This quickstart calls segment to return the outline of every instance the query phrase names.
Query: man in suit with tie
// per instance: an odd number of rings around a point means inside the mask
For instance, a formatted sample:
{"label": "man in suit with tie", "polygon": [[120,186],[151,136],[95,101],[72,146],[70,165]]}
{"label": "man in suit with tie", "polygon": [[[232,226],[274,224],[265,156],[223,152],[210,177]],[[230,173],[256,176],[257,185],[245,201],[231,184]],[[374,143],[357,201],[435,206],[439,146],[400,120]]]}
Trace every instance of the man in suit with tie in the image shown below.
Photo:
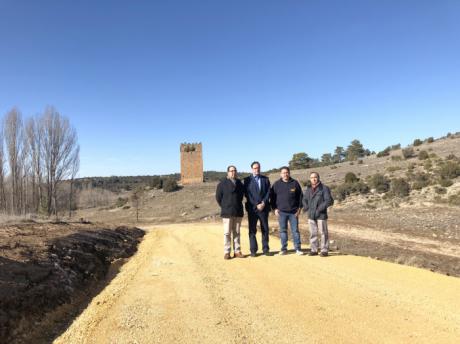
{"label": "man in suit with tie", "polygon": [[260,174],[260,162],[254,161],[251,165],[252,175],[245,178],[244,181],[246,201],[246,208],[248,216],[249,234],[251,257],[255,257],[258,250],[258,245],[256,237],[257,229],[257,223],[260,222],[260,224],[262,235],[262,248],[265,255],[270,255],[269,250],[269,232],[268,219],[270,208],[269,198],[270,194],[270,182],[268,178]]}

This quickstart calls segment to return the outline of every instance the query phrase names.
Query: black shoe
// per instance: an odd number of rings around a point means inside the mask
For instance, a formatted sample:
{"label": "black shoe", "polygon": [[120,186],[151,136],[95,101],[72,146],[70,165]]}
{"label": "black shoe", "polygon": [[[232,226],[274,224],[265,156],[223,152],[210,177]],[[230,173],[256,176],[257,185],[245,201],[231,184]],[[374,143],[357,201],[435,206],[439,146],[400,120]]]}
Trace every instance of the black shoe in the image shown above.
{"label": "black shoe", "polygon": [[256,257],[256,253],[255,252],[251,252],[250,255],[252,257]]}
{"label": "black shoe", "polygon": [[316,252],[309,252],[309,254],[307,255],[312,256],[316,256],[319,254]]}
{"label": "black shoe", "polygon": [[271,256],[271,253],[269,251],[265,251],[262,253],[266,256]]}
{"label": "black shoe", "polygon": [[320,255],[322,257],[327,257],[328,256],[328,252],[321,252]]}

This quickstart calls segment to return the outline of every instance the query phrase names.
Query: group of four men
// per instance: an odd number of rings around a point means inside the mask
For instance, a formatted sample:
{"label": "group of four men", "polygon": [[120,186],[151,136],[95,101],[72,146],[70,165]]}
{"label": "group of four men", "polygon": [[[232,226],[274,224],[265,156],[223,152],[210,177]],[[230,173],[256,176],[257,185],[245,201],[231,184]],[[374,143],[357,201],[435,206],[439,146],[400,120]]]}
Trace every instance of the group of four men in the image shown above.
{"label": "group of four men", "polygon": [[240,229],[243,216],[243,197],[246,197],[246,210],[248,217],[250,252],[251,257],[255,257],[258,250],[258,245],[256,237],[258,221],[260,223],[262,238],[262,250],[264,255],[270,255],[269,240],[269,229],[268,218],[270,210],[274,211],[279,223],[281,244],[279,255],[285,255],[287,251],[288,238],[287,229],[289,223],[292,234],[296,254],[302,255],[300,235],[298,228],[298,219],[302,209],[307,214],[310,231],[310,255],[318,255],[318,230],[321,234],[321,244],[320,255],[324,257],[328,256],[329,244],[327,222],[327,208],[333,204],[333,200],[329,188],[321,183],[319,174],[315,171],[310,174],[311,185],[303,193],[299,183],[294,179],[290,177],[290,168],[285,166],[280,169],[280,178],[271,186],[268,178],[260,174],[260,163],[256,161],[251,164],[252,174],[245,178],[243,182],[237,178],[237,168],[231,164],[227,169],[227,177],[218,184],[216,191],[216,199],[221,209],[224,227],[224,259],[231,259],[230,255],[233,236],[233,249],[235,258],[243,258],[240,243]]}

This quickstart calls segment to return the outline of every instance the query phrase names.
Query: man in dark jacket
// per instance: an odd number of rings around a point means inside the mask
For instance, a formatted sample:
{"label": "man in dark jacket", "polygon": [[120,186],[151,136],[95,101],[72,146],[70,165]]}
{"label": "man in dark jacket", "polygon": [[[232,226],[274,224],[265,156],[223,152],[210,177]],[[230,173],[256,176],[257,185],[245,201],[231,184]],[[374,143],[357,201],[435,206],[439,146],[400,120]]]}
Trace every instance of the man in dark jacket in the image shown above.
{"label": "man in dark jacket", "polygon": [[274,210],[279,222],[281,245],[280,255],[285,255],[287,251],[287,244],[288,240],[287,227],[289,221],[293,238],[296,254],[302,255],[301,247],[300,234],[298,228],[298,217],[302,208],[302,192],[300,184],[294,179],[290,177],[290,170],[288,166],[283,166],[280,173],[281,178],[273,184],[271,191],[271,205]]}
{"label": "man in dark jacket", "polygon": [[251,257],[255,257],[258,249],[258,245],[256,237],[257,227],[257,222],[260,221],[260,224],[262,236],[262,246],[264,255],[269,255],[269,236],[268,217],[270,209],[269,201],[270,193],[270,183],[268,178],[260,174],[260,163],[256,161],[251,164],[253,174],[245,178],[244,181],[246,200],[246,209],[248,216],[249,237],[250,245]]}
{"label": "man in dark jacket", "polygon": [[309,187],[305,190],[303,198],[303,210],[307,213],[310,230],[310,241],[311,249],[309,255],[313,256],[318,254],[318,229],[321,233],[321,257],[328,257],[329,244],[327,220],[328,219],[327,208],[333,204],[333,199],[329,188],[321,183],[319,174],[313,171],[310,175],[311,187]]}
{"label": "man in dark jacket", "polygon": [[243,206],[242,202],[244,194],[244,187],[241,181],[237,177],[237,170],[235,166],[231,165],[227,167],[227,178],[222,180],[218,185],[216,191],[216,198],[217,202],[221,208],[221,217],[223,218],[224,230],[224,259],[230,259],[231,243],[231,236],[233,236],[233,243],[234,257],[242,258],[245,256],[241,253],[240,242],[240,230],[243,213]]}

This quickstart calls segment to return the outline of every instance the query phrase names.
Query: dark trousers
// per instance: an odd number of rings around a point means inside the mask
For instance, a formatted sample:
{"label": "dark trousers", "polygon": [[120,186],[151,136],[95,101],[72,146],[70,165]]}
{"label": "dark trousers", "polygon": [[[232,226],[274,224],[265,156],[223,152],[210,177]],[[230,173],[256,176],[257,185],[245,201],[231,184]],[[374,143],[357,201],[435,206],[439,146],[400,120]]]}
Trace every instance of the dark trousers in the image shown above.
{"label": "dark trousers", "polygon": [[264,211],[262,212],[249,212],[248,215],[249,234],[250,248],[251,253],[256,253],[258,249],[257,239],[256,238],[257,226],[257,222],[260,221],[260,224],[262,236],[262,244],[263,252],[269,252],[269,239],[268,212]]}

